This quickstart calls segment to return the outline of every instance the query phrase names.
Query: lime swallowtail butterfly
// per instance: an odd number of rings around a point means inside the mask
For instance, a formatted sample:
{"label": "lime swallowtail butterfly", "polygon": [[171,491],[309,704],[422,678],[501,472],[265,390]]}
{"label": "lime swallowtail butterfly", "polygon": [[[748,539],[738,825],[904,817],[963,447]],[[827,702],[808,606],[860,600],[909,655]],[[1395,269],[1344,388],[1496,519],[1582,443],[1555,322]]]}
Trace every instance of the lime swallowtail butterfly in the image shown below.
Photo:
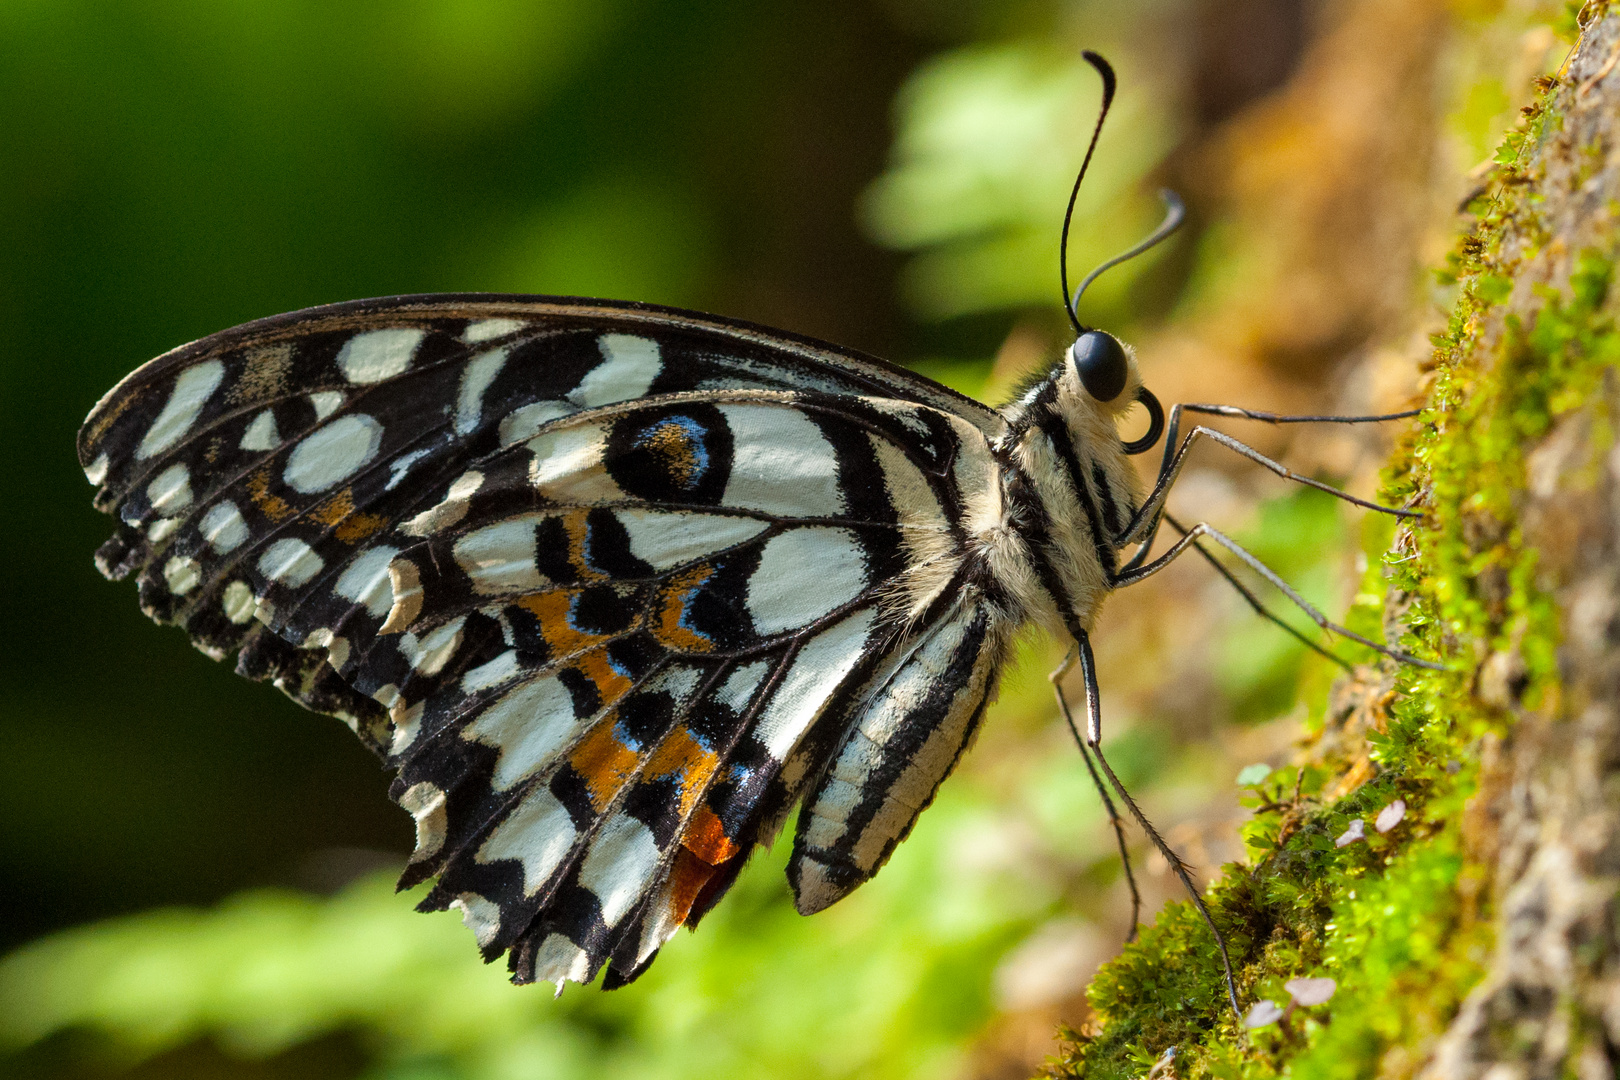
{"label": "lime swallowtail butterfly", "polygon": [[[1018,628],[1033,622],[1074,641],[1087,688],[1084,732],[1069,721],[1119,832],[1111,789],[1137,817],[1190,887],[1185,868],[1142,817],[1104,759],[1089,631],[1102,600],[1207,539],[1245,553],[1206,525],[1192,526],[1160,557],[1148,559],[1167,493],[1193,440],[1206,436],[1292,476],[1231,437],[1199,428],[1179,438],[1182,410],[1285,421],[1226,407],[1178,406],[1166,418],[1117,339],[1080,325],[1068,354],[1012,404],[994,410],[916,374],[844,348],[733,320],[645,304],[543,296],[430,295],[342,303],[260,320],[176,349],[133,372],[92,410],[78,438],[79,459],[118,531],[96,556],[108,577],[136,576],[142,608],[250,678],[270,680],[305,707],[341,718],[398,773],[391,794],[416,819],[417,843],[401,885],[434,881],[422,909],[458,908],[488,960],[506,953],[514,980],[630,982],[681,924],[695,924],[724,894],[749,856],[800,807],[788,873],[800,912],[820,911],[875,875],[972,740]],[[1165,460],[1152,490],[1141,491],[1127,455],[1148,450],[1167,432]],[[1139,402],[1150,412],[1151,431],[1127,444],[1115,426]],[[1105,80],[1105,116],[1113,72],[1088,53]]]}

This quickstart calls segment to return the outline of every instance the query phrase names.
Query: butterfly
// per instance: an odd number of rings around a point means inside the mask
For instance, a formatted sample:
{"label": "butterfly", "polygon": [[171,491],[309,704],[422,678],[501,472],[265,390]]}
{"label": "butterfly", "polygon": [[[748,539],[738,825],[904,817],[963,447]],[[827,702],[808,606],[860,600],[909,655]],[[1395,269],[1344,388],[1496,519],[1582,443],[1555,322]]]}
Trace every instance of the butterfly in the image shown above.
{"label": "butterfly", "polygon": [[[78,436],[79,462],[118,529],[96,556],[107,577],[136,577],[142,609],[157,622],[182,626],[200,650],[346,724],[397,773],[390,795],[415,818],[417,840],[400,887],[432,881],[421,910],[458,909],[487,960],[506,955],[514,981],[630,983],[681,925],[695,926],[799,807],[787,873],[799,912],[822,911],[879,872],[974,738],[1016,635],[1029,623],[1073,640],[1086,683],[1086,734],[1069,718],[1125,850],[1113,789],[1187,881],[1186,870],[1136,808],[1104,758],[1089,633],[1103,599],[1208,539],[1245,553],[1205,524],[1185,530],[1164,514],[1164,499],[1194,439],[1209,436],[1282,470],[1236,440],[1201,427],[1179,438],[1180,413],[1226,407],[1176,406],[1167,424],[1130,351],[1111,335],[1080,326],[1066,355],[1010,405],[995,410],[915,373],[848,349],[731,319],[640,303],[559,297],[467,294],[393,297],[320,307],[249,323],[174,350],[136,370],[95,405]],[[1129,460],[1169,434],[1157,484],[1144,491]],[[1126,442],[1117,426],[1139,404],[1151,420],[1145,436]],[[1165,555],[1146,558],[1163,519],[1183,534]],[[1230,408],[1222,415],[1289,420]]]}

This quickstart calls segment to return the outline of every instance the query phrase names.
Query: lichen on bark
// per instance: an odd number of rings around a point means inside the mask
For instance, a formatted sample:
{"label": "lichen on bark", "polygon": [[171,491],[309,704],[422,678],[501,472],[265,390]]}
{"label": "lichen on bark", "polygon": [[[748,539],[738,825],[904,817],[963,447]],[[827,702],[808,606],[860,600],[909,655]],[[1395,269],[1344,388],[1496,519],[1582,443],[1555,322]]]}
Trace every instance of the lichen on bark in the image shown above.
{"label": "lichen on bark", "polygon": [[[1054,1077],[1217,1076],[1509,1078],[1620,1076],[1620,453],[1613,444],[1620,399],[1620,347],[1610,290],[1620,192],[1620,15],[1592,2],[1579,10],[1577,47],[1499,151],[1493,173],[1468,204],[1465,228],[1445,271],[1459,286],[1450,320],[1425,359],[1423,411],[1386,470],[1384,499],[1424,511],[1419,523],[1369,531],[1368,591],[1384,594],[1383,629],[1390,640],[1447,666],[1442,672],[1368,664],[1337,684],[1297,762],[1254,787],[1248,865],[1230,865],[1206,897],[1232,948],[1245,1010],[1264,998],[1286,1006],[1285,981],[1307,975],[1335,979],[1332,999],[1249,1029],[1223,1005],[1220,965],[1208,933],[1187,904],[1173,905],[1097,977],[1089,993],[1096,1023],[1072,1037],[1049,1071]],[[1385,833],[1373,819],[1399,799],[1406,814]],[[1355,629],[1378,630],[1378,612],[1357,608]]]}

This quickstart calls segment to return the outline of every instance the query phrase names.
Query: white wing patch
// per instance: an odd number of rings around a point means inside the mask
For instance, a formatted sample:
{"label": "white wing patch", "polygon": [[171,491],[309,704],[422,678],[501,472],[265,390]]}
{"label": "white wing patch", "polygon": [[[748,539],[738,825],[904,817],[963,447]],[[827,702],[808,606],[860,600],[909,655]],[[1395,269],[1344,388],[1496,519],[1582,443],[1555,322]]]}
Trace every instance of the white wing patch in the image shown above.
{"label": "white wing patch", "polygon": [[557,503],[580,505],[592,505],[626,498],[625,494],[606,472],[603,462],[607,435],[599,424],[579,424],[544,431],[528,442],[528,448],[535,457],[530,470],[531,482],[541,495]]}
{"label": "white wing patch", "polygon": [[572,695],[559,679],[547,676],[528,682],[508,691],[463,730],[462,737],[494,747],[499,751],[492,783],[497,791],[507,790],[550,765],[558,754],[574,740],[591,718],[575,718]]}
{"label": "white wing patch", "polygon": [[691,512],[629,509],[618,511],[616,516],[629,535],[631,553],[657,570],[664,571],[704,557],[754,538],[767,529],[769,524],[752,518]]}
{"label": "white wing patch", "polygon": [[338,578],[334,588],[337,595],[360,605],[373,617],[382,617],[390,610],[394,600],[389,566],[399,549],[386,546],[378,546],[367,550],[355,558]]}
{"label": "white wing patch", "polygon": [[398,800],[400,806],[410,813],[415,821],[417,834],[415,849],[412,856],[413,861],[434,855],[442,848],[446,833],[447,817],[445,792],[436,785],[429,782],[418,782],[403,792]]}
{"label": "white wing patch", "polygon": [[500,908],[498,904],[475,893],[467,892],[459,895],[449,906],[460,908],[464,925],[473,932],[480,945],[484,945],[493,940],[499,929],[500,917]]}
{"label": "white wing patch", "polygon": [[857,537],[848,529],[821,527],[792,528],[770,539],[762,549],[757,569],[749,578],[746,605],[758,634],[767,636],[801,628],[856,599],[868,585],[864,554]]}
{"label": "white wing patch", "polygon": [[455,559],[480,595],[496,595],[538,591],[548,584],[537,568],[537,524],[541,519],[541,515],[522,515],[473,530],[457,540],[453,549]]}
{"label": "white wing patch", "polygon": [[505,859],[517,860],[522,864],[525,895],[532,896],[546,884],[568,853],[577,837],[577,830],[568,811],[544,785],[539,785],[523,797],[516,808],[492,831],[476,854],[477,861],[483,864]]}
{"label": "white wing patch", "polygon": [[390,477],[385,486],[385,491],[393,491],[406,476],[411,468],[417,462],[431,453],[430,449],[423,448],[409,452],[389,462]]}
{"label": "white wing patch", "polygon": [[218,556],[228,555],[248,539],[249,529],[237,506],[228,499],[211,507],[203,516],[199,524],[200,534]]}
{"label": "white wing patch", "polygon": [[211,360],[192,367],[181,373],[164,408],[143,437],[136,454],[137,460],[144,460],[169,449],[179,441],[194,424],[206,402],[219,386],[224,376],[224,364],[218,360]]}
{"label": "white wing patch", "polygon": [[480,354],[468,362],[464,370],[458,393],[454,427],[457,434],[463,436],[475,431],[481,422],[483,407],[483,396],[507,362],[509,351],[505,348],[499,348]]}
{"label": "white wing patch", "polygon": [[463,677],[460,688],[464,694],[475,694],[509,681],[517,675],[521,670],[516,649],[509,649],[487,662],[467,671]]}
{"label": "white wing patch", "polygon": [[400,530],[408,535],[417,536],[428,536],[456,525],[465,517],[470,507],[470,500],[481,488],[485,478],[481,471],[470,470],[451,483],[443,501],[417,515],[401,525]]}
{"label": "white wing patch", "polygon": [[381,443],[383,428],[373,417],[362,414],[351,414],[339,418],[313,432],[298,443],[289,456],[283,474],[284,482],[302,494],[311,494],[330,489],[352,476],[375,458]]}
{"label": "white wing patch", "polygon": [[345,342],[337,358],[337,365],[351,383],[364,385],[377,383],[400,375],[409,365],[416,349],[426,335],[424,330],[412,328],[393,328],[358,333]]}
{"label": "white wing patch", "polygon": [[266,578],[291,588],[300,587],[317,575],[324,567],[324,561],[305,541],[295,538],[283,538],[273,543],[261,554],[257,564],[259,570]]}
{"label": "white wing patch", "polygon": [[281,441],[273,410],[265,409],[255,416],[245,431],[239,444],[240,449],[251,451],[270,451],[278,447]]}
{"label": "white wing patch", "polygon": [[809,640],[798,652],[791,668],[759,717],[753,736],[778,760],[784,760],[826,705],[828,687],[836,685],[852,670],[866,648],[868,637],[877,617],[873,609],[865,608],[847,617]]}
{"label": "white wing patch", "polygon": [[193,502],[189,471],[184,464],[177,463],[164,470],[148,484],[147,495],[154,512],[165,515],[178,514]]}
{"label": "white wing patch", "polygon": [[612,926],[635,905],[659,864],[661,852],[656,839],[646,825],[633,817],[619,812],[603,824],[582,862],[579,873],[579,883],[596,895],[601,904],[601,916],[605,925]]}
{"label": "white wing patch", "polygon": [[499,439],[501,447],[505,448],[533,438],[545,423],[572,414],[578,410],[572,403],[559,400],[543,400],[525,405],[514,410],[503,419],[499,427]]}
{"label": "white wing patch", "polygon": [[309,400],[315,411],[317,422],[323,421],[333,414],[343,405],[345,398],[341,392],[335,391],[321,391],[309,395]]}
{"label": "white wing patch", "polygon": [[461,340],[468,344],[476,344],[504,336],[522,329],[525,324],[522,320],[507,318],[491,318],[470,323],[462,333]]}
{"label": "white wing patch", "polygon": [[243,625],[252,618],[256,605],[256,599],[247,581],[236,580],[229,583],[221,594],[221,607],[229,622],[235,625]]}
{"label": "white wing patch", "polygon": [[907,556],[903,581],[903,600],[907,619],[918,619],[954,579],[962,560],[945,510],[922,471],[893,442],[872,434],[869,439],[882,474],[886,492],[900,519],[902,544]]}
{"label": "white wing patch", "polygon": [[658,343],[648,338],[622,334],[604,334],[597,340],[605,361],[591,369],[568,396],[582,408],[591,408],[645,396],[663,367]]}
{"label": "white wing patch", "polygon": [[733,435],[734,451],[731,472],[723,500],[726,506],[784,516],[826,517],[842,515],[847,508],[837,477],[837,458],[834,449],[813,421],[796,409],[759,405],[725,405],[720,408]]}
{"label": "white wing patch", "polygon": [[584,982],[590,971],[590,956],[561,933],[552,933],[544,940],[534,956],[535,976],[538,980],[555,982],[559,992],[566,981]]}
{"label": "white wing patch", "polygon": [[398,644],[399,651],[417,672],[430,676],[436,674],[447,664],[461,644],[466,616],[460,616],[434,629],[420,637],[411,631],[402,635]]}
{"label": "white wing patch", "polygon": [[734,670],[722,686],[716,696],[719,701],[727,705],[737,714],[742,714],[762,681],[771,668],[770,661],[757,661]]}
{"label": "white wing patch", "polygon": [[163,570],[165,580],[169,588],[175,595],[184,596],[197,586],[201,580],[201,565],[193,558],[182,556],[175,556],[168,561]]}

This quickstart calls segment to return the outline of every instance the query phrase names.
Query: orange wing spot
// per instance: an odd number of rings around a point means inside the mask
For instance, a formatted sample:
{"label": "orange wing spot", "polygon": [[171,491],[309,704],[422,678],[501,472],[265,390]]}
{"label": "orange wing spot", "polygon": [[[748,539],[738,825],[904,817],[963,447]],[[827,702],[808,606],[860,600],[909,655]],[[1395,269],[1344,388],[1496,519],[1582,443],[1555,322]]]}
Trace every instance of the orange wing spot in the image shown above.
{"label": "orange wing spot", "polygon": [[574,662],[574,667],[593,682],[602,701],[606,703],[614,702],[628,691],[632,685],[632,680],[612,666],[608,659],[605,649],[598,648],[585,653]]}
{"label": "orange wing spot", "polygon": [[610,712],[597,724],[570,756],[570,764],[585,780],[595,810],[599,813],[603,811],[633,773],[639,759],[636,752],[623,744],[614,733],[614,713]]}
{"label": "orange wing spot", "polygon": [[335,534],[340,541],[352,544],[371,536],[388,524],[388,519],[380,515],[356,513],[351,487],[346,487],[341,491],[327,500],[309,514],[312,519],[324,525],[335,527]]}
{"label": "orange wing spot", "polygon": [[671,870],[667,888],[668,910],[673,922],[683,925],[695,901],[718,868],[699,858],[683,847],[678,849]]}
{"label": "orange wing spot", "polygon": [[[603,635],[577,629],[570,622],[571,609],[579,591],[563,589],[523,596],[515,603],[536,616],[541,634],[553,659],[565,659],[599,647],[613,635]],[[587,670],[606,699],[609,695],[602,681],[592,671]]]}
{"label": "orange wing spot", "polygon": [[605,581],[609,577],[587,565],[586,554],[586,545],[588,534],[587,517],[589,510],[575,509],[563,515],[563,526],[568,538],[569,545],[568,558],[571,565],[582,581]]}
{"label": "orange wing spot", "polygon": [[665,738],[646,767],[647,779],[657,779],[669,776],[676,777],[680,790],[679,813],[683,818],[689,813],[706,788],[721,759],[695,739],[687,728],[682,727]]}
{"label": "orange wing spot", "polygon": [[340,541],[353,544],[375,535],[389,525],[389,519],[384,515],[361,513],[356,513],[339,525],[335,534]]}
{"label": "orange wing spot", "polygon": [[682,836],[681,842],[684,848],[712,866],[717,866],[736,856],[740,851],[740,847],[725,834],[723,823],[706,805],[700,805],[693,813]]}
{"label": "orange wing spot", "polygon": [[351,487],[345,487],[341,491],[327,499],[311,512],[309,516],[315,521],[328,526],[336,526],[353,514],[355,509]]}
{"label": "orange wing spot", "polygon": [[714,648],[714,641],[707,636],[680,623],[697,592],[713,573],[712,566],[700,564],[677,574],[661,587],[658,603],[659,612],[655,635],[660,642],[677,651],[690,652],[708,652]]}
{"label": "orange wing spot", "polygon": [[251,499],[271,521],[280,522],[292,516],[295,512],[292,506],[280,497],[270,493],[270,471],[268,465],[248,476],[247,486]]}

